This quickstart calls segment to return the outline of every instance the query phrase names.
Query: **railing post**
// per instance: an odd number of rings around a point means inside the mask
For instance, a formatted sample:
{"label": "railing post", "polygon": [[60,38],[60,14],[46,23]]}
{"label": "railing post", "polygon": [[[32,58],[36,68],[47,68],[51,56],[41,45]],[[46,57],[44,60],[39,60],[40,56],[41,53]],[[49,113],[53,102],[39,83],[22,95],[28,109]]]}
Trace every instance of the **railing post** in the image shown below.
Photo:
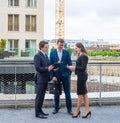
{"label": "railing post", "polygon": [[17,109],[17,105],[16,92],[17,87],[16,74],[17,74],[16,71],[16,65],[14,63],[14,67],[15,77],[14,81],[15,79],[14,83],[15,89],[15,109]]}
{"label": "railing post", "polygon": [[102,64],[100,62],[100,77],[99,90],[99,105],[102,106],[102,99],[101,95],[102,91]]}

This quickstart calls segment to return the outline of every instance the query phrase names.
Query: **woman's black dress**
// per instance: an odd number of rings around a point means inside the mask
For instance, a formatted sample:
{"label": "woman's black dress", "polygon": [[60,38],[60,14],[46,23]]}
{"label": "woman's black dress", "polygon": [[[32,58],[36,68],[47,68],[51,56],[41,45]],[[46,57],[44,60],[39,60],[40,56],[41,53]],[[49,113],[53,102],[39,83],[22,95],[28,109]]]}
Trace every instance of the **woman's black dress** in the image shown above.
{"label": "woman's black dress", "polygon": [[82,54],[77,58],[76,62],[75,73],[77,76],[77,94],[80,95],[86,94],[87,92],[86,82],[88,77],[87,71],[86,68],[87,70],[88,56],[86,54]]}

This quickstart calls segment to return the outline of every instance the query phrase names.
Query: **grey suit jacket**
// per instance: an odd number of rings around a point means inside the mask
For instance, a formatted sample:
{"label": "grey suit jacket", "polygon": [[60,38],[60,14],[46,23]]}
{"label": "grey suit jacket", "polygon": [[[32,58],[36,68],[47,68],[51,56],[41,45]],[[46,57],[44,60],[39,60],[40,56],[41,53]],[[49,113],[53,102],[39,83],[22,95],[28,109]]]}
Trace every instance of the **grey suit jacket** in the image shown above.
{"label": "grey suit jacket", "polygon": [[35,77],[35,82],[36,84],[43,83],[47,83],[49,81],[50,75],[48,70],[49,62],[48,58],[46,58],[44,54],[40,51],[34,56],[34,64],[36,72]]}

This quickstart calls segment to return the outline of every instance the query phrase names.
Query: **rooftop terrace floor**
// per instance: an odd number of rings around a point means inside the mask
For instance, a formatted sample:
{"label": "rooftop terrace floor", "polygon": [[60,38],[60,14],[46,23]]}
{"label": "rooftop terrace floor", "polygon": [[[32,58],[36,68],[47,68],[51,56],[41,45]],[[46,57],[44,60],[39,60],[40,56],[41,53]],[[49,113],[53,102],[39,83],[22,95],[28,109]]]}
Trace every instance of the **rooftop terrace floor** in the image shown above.
{"label": "rooftop terrace floor", "polygon": [[[91,106],[91,110],[92,114],[91,118],[83,119],[80,117],[76,118],[72,118],[71,116],[67,114],[66,109],[65,107],[62,107],[59,112],[58,114],[52,114],[52,112],[53,108],[43,108],[43,109],[45,113],[49,113],[49,117],[46,119],[40,119],[35,117],[34,114],[34,108],[23,108],[15,110],[16,109],[0,109],[0,123],[69,123],[67,122],[72,123],[120,123],[120,105],[111,105],[107,106],[101,106],[103,107],[95,106]],[[82,105],[81,110],[81,114],[82,116],[84,112],[84,108]],[[74,112],[75,108],[75,106],[73,109]]]}

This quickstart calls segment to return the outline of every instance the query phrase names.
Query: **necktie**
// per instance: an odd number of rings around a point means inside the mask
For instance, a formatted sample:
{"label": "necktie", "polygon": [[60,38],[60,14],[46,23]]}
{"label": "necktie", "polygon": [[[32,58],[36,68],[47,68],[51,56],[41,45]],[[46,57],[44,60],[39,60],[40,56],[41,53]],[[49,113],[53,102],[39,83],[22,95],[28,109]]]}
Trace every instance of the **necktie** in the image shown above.
{"label": "necktie", "polygon": [[47,54],[44,54],[47,64],[48,66],[49,64],[49,60]]}
{"label": "necktie", "polygon": [[49,64],[49,60],[47,54],[44,55],[47,62],[47,64]]}
{"label": "necktie", "polygon": [[48,57],[46,53],[45,56],[46,60],[48,60]]}

